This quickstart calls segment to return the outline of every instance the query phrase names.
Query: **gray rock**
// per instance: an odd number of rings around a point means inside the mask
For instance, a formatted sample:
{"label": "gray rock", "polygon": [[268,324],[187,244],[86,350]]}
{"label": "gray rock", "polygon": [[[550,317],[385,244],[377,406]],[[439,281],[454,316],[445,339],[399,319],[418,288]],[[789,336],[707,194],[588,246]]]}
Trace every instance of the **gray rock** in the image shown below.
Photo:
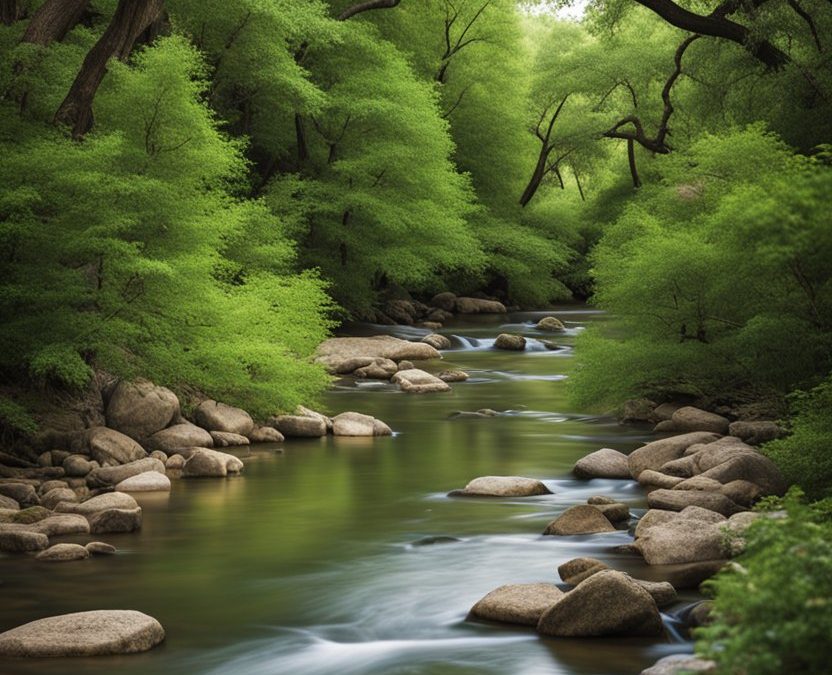
{"label": "gray rock", "polygon": [[[440,353],[433,347],[423,342],[413,342],[385,335],[370,337],[355,337],[333,338],[324,341],[316,351],[316,361],[324,365],[330,373],[345,374],[372,363],[374,358],[386,358],[398,363],[403,360],[420,360],[441,358]],[[363,363],[354,363],[355,358],[365,359]]]}
{"label": "gray rock", "polygon": [[642,554],[646,562],[651,565],[663,565],[707,561],[724,560],[732,554],[723,530],[724,525],[719,523],[708,523],[691,519],[678,518],[668,522],[645,529],[636,540],[635,546]]}
{"label": "gray rock", "polygon": [[218,402],[209,398],[201,403],[194,412],[195,420],[198,425],[209,431],[217,431],[228,432],[245,436],[253,430],[254,423],[250,415],[244,410]]}
{"label": "gray rock", "polygon": [[399,371],[391,378],[392,382],[399,385],[402,390],[409,393],[422,393],[443,392],[450,391],[450,386],[438,378],[420,369],[409,369],[411,370]]}
{"label": "gray rock", "polygon": [[718,481],[724,485],[741,479],[759,486],[763,494],[783,495],[788,487],[787,482],[774,462],[764,455],[757,453],[739,453],[715,466],[704,471],[701,475]]}
{"label": "gray rock", "polygon": [[252,443],[280,443],[284,442],[284,437],[282,433],[273,427],[265,426],[257,426],[248,434],[249,441]]}
{"label": "gray rock", "polygon": [[161,430],[152,435],[144,442],[147,449],[163,451],[167,453],[172,453],[182,448],[193,447],[213,447],[213,440],[210,433],[204,429],[189,422],[184,422]]}
{"label": "gray rock", "polygon": [[421,342],[428,344],[438,350],[446,350],[451,348],[452,344],[449,338],[440,334],[433,333],[422,338]]}
{"label": "gray rock", "polygon": [[630,514],[628,506],[622,503],[614,503],[610,504],[590,504],[599,510],[611,523],[616,524],[625,522],[630,519]]}
{"label": "gray rock", "polygon": [[49,480],[42,483],[38,490],[40,495],[44,495],[54,489],[59,488],[68,488],[69,484],[64,480]]}
{"label": "gray rock", "polygon": [[104,511],[98,512],[89,517],[90,532],[94,534],[123,533],[128,533],[140,529],[142,524],[142,509],[139,507],[132,509],[111,509]]}
{"label": "gray rock", "polygon": [[36,559],[40,561],[51,562],[65,562],[85,559],[90,556],[90,552],[82,545],[71,543],[60,543],[49,547],[36,555]]}
{"label": "gray rock", "polygon": [[595,506],[585,505],[577,505],[569,508],[549,524],[544,531],[543,535],[571,535],[601,533],[616,531],[610,522]]}
{"label": "gray rock", "polygon": [[637,479],[642,471],[649,469],[658,470],[668,462],[682,457],[686,449],[695,444],[709,443],[718,439],[719,434],[704,432],[694,432],[671,437],[651,442],[642,447],[635,450],[627,457],[631,476]]}
{"label": "gray rock", "polygon": [[53,509],[61,502],[78,502],[79,498],[75,492],[67,487],[62,487],[60,488],[56,488],[43,495],[41,499],[41,502],[43,506],[49,509]]}
{"label": "gray rock", "polygon": [[561,332],[565,331],[565,326],[560,320],[553,316],[548,316],[540,319],[536,325],[536,329],[551,332]]}
{"label": "gray rock", "polygon": [[91,555],[114,555],[116,552],[116,548],[112,545],[104,542],[96,541],[86,543],[85,547]]}
{"label": "gray rock", "polygon": [[[395,361],[386,358],[376,357],[369,363],[352,371],[353,375],[359,378],[388,380],[399,368]],[[340,368],[349,368],[346,364],[342,363]]]}
{"label": "gray rock", "polygon": [[655,636],[663,634],[663,626],[657,606],[651,595],[626,574],[612,570],[606,570],[594,574],[582,582],[560,600],[543,613],[537,626],[538,633],[560,637],[578,637],[620,635]]}
{"label": "gray rock", "polygon": [[326,423],[323,419],[312,417],[296,415],[280,415],[273,419],[274,426],[286,437],[321,437],[326,435],[327,431],[327,427]]}
{"label": "gray rock", "polygon": [[455,299],[454,311],[459,314],[502,314],[506,313],[506,307],[498,301],[479,298],[459,297]]}
{"label": "gray rock", "polygon": [[504,585],[490,592],[475,604],[470,611],[471,616],[480,619],[516,624],[535,626],[544,612],[561,599],[564,595],[563,591],[551,584],[540,583]]}
{"label": "gray rock", "polygon": [[672,421],[676,429],[683,432],[693,432],[698,431],[711,432],[721,434],[727,434],[729,429],[729,420],[725,417],[696,408],[692,406],[685,406],[675,411],[672,416]]}
{"label": "gray rock", "polygon": [[43,550],[50,544],[47,536],[41,533],[29,530],[7,530],[0,524],[0,551],[9,552],[26,552]]}
{"label": "gray rock", "polygon": [[166,452],[159,450],[155,450],[150,453],[150,457],[158,460],[164,464],[167,460],[168,456]]}
{"label": "gray rock", "polygon": [[621,452],[608,448],[603,448],[587,455],[578,461],[573,468],[573,474],[578,478],[583,479],[602,478],[625,479],[631,478],[627,456]]}
{"label": "gray rock", "polygon": [[88,534],[90,531],[90,526],[87,520],[83,515],[77,514],[54,514],[37,522],[29,527],[31,530],[39,532],[49,537],[60,536],[74,534]]}
{"label": "gray rock", "polygon": [[773,421],[737,421],[729,424],[729,434],[739,438],[752,445],[758,445],[775,439],[785,435],[785,430]]}
{"label": "gray rock", "polygon": [[165,474],[154,471],[149,471],[133,476],[122,481],[116,485],[116,490],[124,492],[170,491],[171,487],[171,483],[169,478]]}
{"label": "gray rock", "polygon": [[561,579],[566,583],[575,586],[596,573],[609,569],[609,566],[597,559],[584,557],[571,560],[558,566],[558,573]]}
{"label": "gray rock", "polygon": [[452,312],[454,311],[457,298],[455,294],[450,292],[444,292],[436,295],[431,299],[430,304],[434,307],[438,308],[447,312]]}
{"label": "gray rock", "polygon": [[653,666],[642,671],[640,675],[689,675],[693,673],[716,673],[716,666],[715,662],[698,658],[690,655],[683,655],[675,654],[663,658],[656,662]]}
{"label": "gray rock", "polygon": [[651,581],[638,579],[634,579],[635,583],[646,590],[652,597],[658,608],[664,608],[676,602],[678,598],[677,592],[672,584],[666,581]]}
{"label": "gray rock", "polygon": [[86,440],[91,456],[103,466],[109,466],[125,464],[144,458],[148,455],[143,448],[132,438],[113,429],[102,427],[97,427],[87,431]]}
{"label": "gray rock", "polygon": [[105,414],[108,426],[138,441],[151,435],[166,427],[179,415],[180,407],[178,399],[172,391],[146,380],[141,379],[130,382],[122,380],[116,386],[110,395]]}
{"label": "gray rock", "polygon": [[174,470],[182,470],[186,462],[185,458],[180,454],[172,454],[168,459],[165,465],[167,469]]}
{"label": "gray rock", "polygon": [[453,493],[454,496],[479,496],[502,497],[520,497],[551,494],[550,490],[539,480],[515,476],[486,476],[476,478],[469,482],[464,489]]}
{"label": "gray rock", "polygon": [[165,474],[165,464],[158,459],[151,457],[145,457],[145,458],[119,466],[107,467],[103,467],[93,470],[87,477],[87,483],[93,487],[105,487],[115,485],[133,476],[152,471]]}
{"label": "gray rock", "polygon": [[19,510],[21,505],[14,499],[10,497],[0,494],[0,508],[4,509]]}
{"label": "gray rock", "polygon": [[332,431],[335,436],[388,436],[392,434],[392,430],[384,423],[370,416],[355,412],[344,412],[332,418],[333,422],[333,427]]}
{"label": "gray rock", "polygon": [[73,503],[65,502],[58,504],[55,510],[62,513],[72,513],[88,516],[95,513],[111,509],[135,509],[138,505],[133,497],[123,492],[110,492],[95,496],[83,502],[77,504]]}
{"label": "gray rock", "polygon": [[215,431],[211,431],[210,434],[213,440],[215,447],[232,447],[248,445],[250,444],[248,437],[229,432]]}
{"label": "gray rock", "polygon": [[21,507],[25,507],[39,504],[39,499],[34,486],[30,484],[22,482],[10,482],[8,483],[0,483],[0,495],[11,499]]}
{"label": "gray rock", "polygon": [[7,657],[58,657],[126,654],[146,651],[160,643],[166,635],[158,621],[140,612],[129,610],[98,610],[87,612],[81,612],[46,618],[31,622],[0,634],[0,655]]}
{"label": "gray rock", "polygon": [[675,511],[680,511],[688,506],[698,506],[728,516],[746,510],[727,497],[719,493],[690,490],[675,490],[660,489],[652,492],[648,495],[648,504],[652,508]]}
{"label": "gray rock", "polygon": [[494,343],[494,347],[497,349],[513,351],[523,351],[526,347],[526,340],[523,336],[504,333],[498,335]]}
{"label": "gray rock", "polygon": [[671,489],[682,483],[686,479],[675,476],[670,476],[655,470],[648,469],[641,472],[638,477],[639,484],[647,486]]}
{"label": "gray rock", "polygon": [[239,473],[243,467],[243,462],[233,455],[209,449],[196,449],[185,462],[183,469],[183,477],[224,477],[231,473]]}
{"label": "gray rock", "polygon": [[68,477],[84,477],[94,469],[96,465],[91,462],[88,457],[81,455],[74,454],[67,457],[63,460],[62,467]]}
{"label": "gray rock", "polygon": [[449,383],[461,382],[466,381],[469,377],[468,373],[461,370],[446,370],[438,373],[438,378],[444,382]]}

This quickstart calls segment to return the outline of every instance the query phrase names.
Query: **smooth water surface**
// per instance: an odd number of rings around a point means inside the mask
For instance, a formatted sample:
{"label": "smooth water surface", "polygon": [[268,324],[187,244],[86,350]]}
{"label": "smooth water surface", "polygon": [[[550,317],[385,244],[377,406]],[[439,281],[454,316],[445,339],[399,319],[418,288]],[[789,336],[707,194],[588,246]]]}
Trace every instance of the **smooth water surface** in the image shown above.
{"label": "smooth water surface", "polygon": [[[141,610],[157,618],[168,631],[165,644],[143,655],[70,660],[0,661],[1,673],[196,673],[254,675],[524,673],[634,674],[667,653],[690,650],[674,631],[673,608],[666,615],[667,639],[540,639],[533,630],[466,621],[467,610],[483,595],[503,583],[558,581],[556,566],[576,556],[590,555],[648,579],[651,573],[636,556],[614,550],[632,539],[626,532],[572,537],[541,537],[545,525],[565,508],[595,494],[615,495],[640,516],[647,503],[635,481],[575,481],[568,474],[576,459],[603,446],[628,452],[650,438],[647,432],[620,426],[611,418],[585,415],[570,408],[565,391],[572,360],[574,336],[588,323],[604,316],[577,306],[553,311],[569,328],[567,336],[539,334],[533,324],[544,312],[462,319],[440,331],[453,338],[454,348],[426,369],[464,368],[472,377],[446,394],[408,395],[383,382],[343,380],[325,397],[328,413],[355,410],[383,418],[397,432],[394,438],[293,440],[283,445],[240,449],[247,465],[241,478],[174,481],[170,495],[137,496],[144,509],[144,526],[137,534],[101,536],[118,547],[118,556],[54,565],[14,556],[0,557],[0,631],[45,616],[74,611],[111,608]],[[555,494],[526,499],[464,499],[444,496],[479,475],[520,475],[543,479]],[[493,351],[492,342],[501,331],[524,332],[529,338],[551,339],[561,347],[553,352],[534,339],[525,353]],[[429,332],[414,328],[356,326],[355,335],[384,331],[414,339]],[[504,413],[492,419],[448,419],[451,412],[489,407]]]}

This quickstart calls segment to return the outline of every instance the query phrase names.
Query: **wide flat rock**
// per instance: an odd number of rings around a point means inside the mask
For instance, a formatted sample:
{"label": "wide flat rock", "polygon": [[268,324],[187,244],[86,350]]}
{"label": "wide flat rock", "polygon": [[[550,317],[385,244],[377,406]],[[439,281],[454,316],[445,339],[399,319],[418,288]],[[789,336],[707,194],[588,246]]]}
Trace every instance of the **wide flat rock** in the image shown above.
{"label": "wide flat rock", "polygon": [[374,336],[372,337],[349,337],[331,338],[320,344],[316,351],[316,361],[325,365],[330,372],[336,373],[340,372],[339,364],[361,357],[382,358],[389,359],[398,363],[403,360],[421,360],[441,358],[440,353],[432,346],[423,342],[412,342],[389,336]]}
{"label": "wide flat rock", "polygon": [[453,491],[452,496],[482,496],[505,497],[519,497],[551,494],[550,490],[540,481],[536,479],[516,476],[484,476],[476,478],[469,482],[463,490]]}
{"label": "wide flat rock", "polygon": [[470,611],[470,615],[480,619],[525,625],[536,625],[544,612],[564,596],[564,592],[552,584],[539,583],[504,585],[490,592],[475,604]]}
{"label": "wide flat rock", "polygon": [[15,657],[58,657],[126,654],[147,651],[161,642],[166,635],[158,620],[140,612],[131,610],[98,610],[68,614],[36,620],[0,634],[0,656]]}

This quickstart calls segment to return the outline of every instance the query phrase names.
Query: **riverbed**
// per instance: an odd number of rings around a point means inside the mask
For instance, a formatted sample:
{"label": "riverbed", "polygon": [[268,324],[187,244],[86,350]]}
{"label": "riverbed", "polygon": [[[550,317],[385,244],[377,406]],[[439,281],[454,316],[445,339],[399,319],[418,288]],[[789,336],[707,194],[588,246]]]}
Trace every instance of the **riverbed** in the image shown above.
{"label": "riverbed", "polygon": [[[664,611],[667,636],[661,639],[541,639],[533,630],[466,621],[467,610],[486,593],[504,583],[559,582],[556,566],[574,557],[590,555],[646,579],[652,574],[636,555],[615,550],[632,539],[627,532],[567,537],[540,536],[546,524],[569,506],[601,493],[626,502],[637,517],[647,508],[644,493],[633,480],[572,480],[570,470],[577,459],[604,446],[628,452],[654,437],[647,429],[620,426],[612,417],[575,411],[566,398],[575,338],[589,322],[605,320],[602,314],[574,305],[553,311],[461,318],[441,330],[454,344],[430,370],[460,367],[472,376],[445,394],[407,395],[385,382],[342,380],[327,394],[323,406],[332,414],[351,409],[381,418],[396,431],[392,438],[326,438],[239,449],[247,465],[240,478],[174,481],[170,495],[136,495],[145,512],[140,532],[101,537],[119,548],[117,556],[51,565],[11,556],[0,556],[0,631],[45,616],[92,609],[137,609],[157,618],[167,630],[167,640],[153,651],[135,656],[0,662],[2,673],[121,673],[273,675],[376,674],[462,675],[486,673],[633,675],[666,654],[691,650],[673,617],[697,596],[681,594],[679,604]],[[448,498],[446,493],[481,475],[519,475],[542,479],[554,494],[522,499]],[[531,338],[526,352],[503,352],[490,348],[497,333],[521,331]],[[414,339],[429,332],[415,328],[352,326],[351,334],[389,333]],[[567,335],[538,334],[533,322],[550,312],[565,321]],[[452,412],[492,408],[502,414],[488,419],[451,419]],[[542,339],[553,340],[559,348],[547,350]]]}

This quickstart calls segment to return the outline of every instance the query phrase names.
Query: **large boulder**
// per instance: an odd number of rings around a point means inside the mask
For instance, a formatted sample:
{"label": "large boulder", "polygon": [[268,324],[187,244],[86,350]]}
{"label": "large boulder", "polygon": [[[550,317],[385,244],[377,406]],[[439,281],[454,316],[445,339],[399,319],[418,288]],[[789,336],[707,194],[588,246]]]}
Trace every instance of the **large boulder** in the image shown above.
{"label": "large boulder", "polygon": [[[345,374],[361,367],[369,365],[377,357],[388,359],[398,363],[403,360],[421,360],[441,358],[439,352],[429,344],[404,340],[390,336],[383,335],[370,337],[353,337],[331,338],[320,344],[316,351],[316,361],[323,364],[329,372],[336,374]],[[346,364],[351,365],[356,364],[351,370],[345,369]],[[353,362],[355,358],[365,359],[364,362]]]}
{"label": "large boulder", "polygon": [[501,333],[497,337],[494,343],[494,348],[503,350],[514,351],[523,351],[526,347],[526,339],[520,335]]}
{"label": "large boulder", "polygon": [[138,507],[131,509],[110,509],[96,513],[89,517],[90,532],[94,534],[123,533],[128,533],[140,529],[142,524],[142,509]]}
{"label": "large boulder", "polygon": [[148,471],[128,478],[120,482],[115,486],[117,491],[129,492],[171,491],[171,481],[164,473],[160,473],[156,471]]}
{"label": "large boulder", "polygon": [[651,508],[675,511],[680,511],[689,506],[698,506],[726,516],[746,510],[721,493],[696,490],[676,490],[658,489],[648,494],[648,503]]}
{"label": "large boulder", "polygon": [[167,453],[171,453],[183,448],[194,447],[213,447],[213,441],[209,431],[189,422],[186,422],[170,426],[155,433],[144,441],[145,447],[150,450],[159,450]]}
{"label": "large boulder", "polygon": [[71,543],[60,543],[49,547],[36,555],[36,559],[40,561],[51,562],[65,562],[86,559],[90,557],[90,552],[82,545]]}
{"label": "large boulder", "polygon": [[457,298],[455,294],[451,292],[443,292],[435,295],[430,301],[430,305],[446,312],[454,312]]}
{"label": "large boulder", "polygon": [[773,461],[759,453],[739,453],[704,471],[701,476],[719,481],[721,483],[726,484],[740,480],[755,484],[760,487],[763,494],[783,495],[789,485]]}
{"label": "large boulder", "polygon": [[539,330],[550,332],[561,332],[565,331],[565,326],[560,320],[553,316],[548,316],[541,318],[535,326]]}
{"label": "large boulder", "polygon": [[62,466],[65,472],[65,475],[69,477],[83,477],[90,473],[99,464],[91,462],[87,456],[74,454],[63,459]]}
{"label": "large boulder", "polygon": [[691,655],[677,654],[673,654],[660,659],[652,666],[642,671],[639,675],[691,675],[694,673],[716,673],[716,663],[713,661],[699,658]]}
{"label": "large boulder", "polygon": [[649,469],[658,470],[668,462],[682,457],[686,449],[695,444],[704,444],[716,441],[719,437],[717,433],[701,432],[695,432],[670,437],[651,442],[632,452],[627,458],[631,476],[637,479],[642,471]]}
{"label": "large boulder", "polygon": [[636,547],[649,565],[668,565],[672,564],[723,560],[731,556],[731,547],[725,533],[726,520],[712,522],[700,516],[698,511],[677,514],[645,527],[641,526],[637,529]]}
{"label": "large boulder", "polygon": [[578,637],[620,635],[657,636],[662,634],[663,626],[657,606],[650,594],[626,574],[612,570],[605,570],[590,576],[542,614],[537,627],[538,632],[547,635],[561,637]]}
{"label": "large boulder", "polygon": [[92,458],[103,466],[111,466],[129,463],[148,456],[145,450],[132,438],[116,430],[105,427],[96,427],[89,430],[86,435],[86,443]]}
{"label": "large boulder", "polygon": [[551,494],[550,490],[540,481],[535,479],[515,476],[485,476],[472,479],[463,490],[452,491],[451,496],[478,496],[501,497],[521,497]]}
{"label": "large boulder", "polygon": [[603,448],[585,456],[577,462],[573,468],[573,473],[577,478],[584,479],[600,478],[623,479],[631,479],[627,455],[610,448]]}
{"label": "large boulder", "polygon": [[133,653],[147,651],[161,642],[165,636],[164,630],[157,620],[138,611],[126,610],[99,610],[68,614],[36,620],[0,634],[0,657],[56,657],[112,655]]}
{"label": "large boulder", "polygon": [[103,511],[111,509],[135,509],[138,505],[134,498],[127,494],[122,492],[109,492],[95,496],[80,503],[61,502],[56,507],[55,512],[80,514],[87,516]]}
{"label": "large boulder", "polygon": [[548,524],[543,533],[545,535],[567,535],[590,534],[616,531],[614,527],[597,507],[590,505],[577,505],[569,508],[554,520]]}
{"label": "large boulder", "polygon": [[451,348],[452,344],[449,338],[443,335],[434,333],[426,336],[421,339],[421,342],[428,344],[438,350],[446,350]]}
{"label": "large boulder", "polygon": [[200,426],[209,431],[218,431],[234,433],[244,436],[253,430],[254,423],[247,411],[209,399],[202,402],[194,412],[195,421]]}
{"label": "large boulder", "polygon": [[86,534],[90,532],[90,526],[85,515],[64,513],[57,513],[35,523],[28,528],[32,530],[50,537],[74,534]]}
{"label": "large boulder", "polygon": [[481,314],[488,313],[501,314],[506,313],[506,307],[499,301],[478,298],[462,297],[458,297],[455,301],[453,310],[460,314]]}
{"label": "large boulder", "polygon": [[674,428],[678,431],[683,432],[706,431],[724,435],[728,433],[729,427],[729,420],[717,414],[708,412],[692,406],[685,406],[675,411],[671,418]]}
{"label": "large boulder", "polygon": [[280,415],[270,420],[274,427],[285,437],[321,437],[326,435],[327,431],[327,424],[323,416],[316,417],[301,415]]}
{"label": "large boulder", "polygon": [[20,510],[20,504],[14,499],[5,495],[0,494],[0,509]]}
{"label": "large boulder", "polygon": [[650,469],[648,469],[641,472],[638,477],[639,484],[649,487],[655,487],[671,489],[685,480],[683,477],[672,476]]}
{"label": "large boulder", "polygon": [[239,473],[243,467],[242,460],[232,455],[214,450],[198,448],[192,452],[185,463],[183,469],[183,477],[224,477],[231,473]]}
{"label": "large boulder", "polygon": [[475,604],[470,611],[470,616],[479,619],[509,623],[536,626],[544,612],[564,597],[564,592],[552,584],[540,583],[504,585],[490,592]]}
{"label": "large boulder", "polygon": [[71,489],[67,487],[59,487],[51,490],[41,497],[41,504],[48,509],[53,509],[61,502],[78,502],[80,497]]}
{"label": "large boulder", "polygon": [[332,418],[333,424],[333,435],[338,436],[387,436],[392,435],[392,431],[387,424],[370,416],[355,412],[344,412]]}
{"label": "large boulder", "polygon": [[11,482],[7,483],[0,483],[0,495],[8,498],[14,501],[20,507],[25,507],[39,504],[39,498],[34,486],[28,483],[20,482]]}
{"label": "large boulder", "polygon": [[123,481],[133,476],[141,474],[146,472],[153,471],[163,474],[165,473],[165,464],[155,457],[147,457],[120,466],[102,467],[94,470],[87,476],[86,481],[89,486],[94,487],[105,487],[114,485]]}
{"label": "large boulder", "polygon": [[136,440],[141,440],[168,426],[180,413],[179,400],[173,392],[144,379],[132,381],[121,380],[114,388],[107,403],[105,414],[108,427],[116,430]]}
{"label": "large boulder", "polygon": [[772,421],[737,421],[729,424],[729,433],[731,436],[738,437],[748,444],[757,445],[776,439],[784,435],[785,430],[776,423]]}
{"label": "large boulder", "polygon": [[410,393],[422,393],[445,392],[451,389],[450,385],[431,374],[419,369],[414,368],[409,370],[399,371],[391,378],[391,382],[398,384],[403,391]]}

